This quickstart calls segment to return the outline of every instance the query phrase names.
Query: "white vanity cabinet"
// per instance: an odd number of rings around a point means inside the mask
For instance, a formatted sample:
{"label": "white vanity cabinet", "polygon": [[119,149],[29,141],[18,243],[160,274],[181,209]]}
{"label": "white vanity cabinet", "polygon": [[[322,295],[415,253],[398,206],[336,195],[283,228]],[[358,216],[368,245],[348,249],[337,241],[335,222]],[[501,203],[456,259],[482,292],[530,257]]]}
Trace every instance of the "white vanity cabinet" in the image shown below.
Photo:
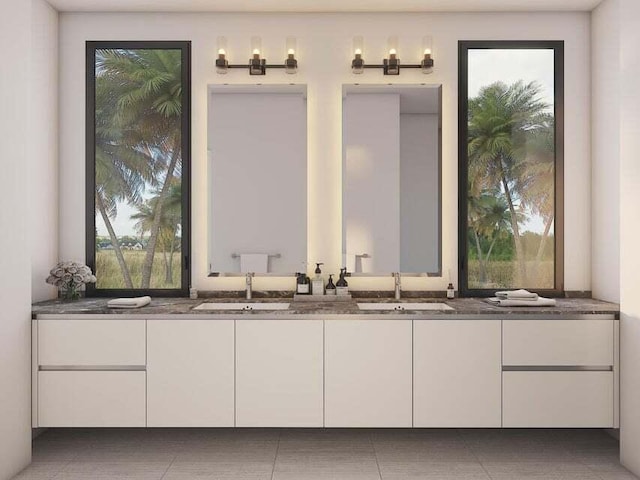
{"label": "white vanity cabinet", "polygon": [[510,427],[611,428],[615,426],[617,396],[615,390],[617,367],[615,341],[616,321],[604,319],[582,319],[578,320],[503,320],[503,427]]}
{"label": "white vanity cabinet", "polygon": [[169,315],[159,318],[141,318],[135,315],[53,315],[33,320],[33,427],[250,427],[543,428],[615,428],[619,426],[619,323],[612,314],[550,318],[523,314],[517,316],[380,314],[317,316],[251,312],[247,314]]}
{"label": "white vanity cabinet", "polygon": [[421,428],[473,427],[496,428],[501,427],[501,320],[415,320],[413,336],[413,426]]}
{"label": "white vanity cabinet", "polygon": [[412,427],[412,320],[325,320],[325,427]]}
{"label": "white vanity cabinet", "polygon": [[256,320],[236,320],[236,427],[323,427],[323,320],[256,319]]}
{"label": "white vanity cabinet", "polygon": [[234,427],[234,320],[178,320],[151,320],[147,322],[147,427]]}
{"label": "white vanity cabinet", "polygon": [[146,426],[146,376],[145,372],[146,356],[146,341],[145,320],[119,319],[93,320],[60,319],[37,322],[33,331],[36,352],[34,366],[34,427],[142,427]]}

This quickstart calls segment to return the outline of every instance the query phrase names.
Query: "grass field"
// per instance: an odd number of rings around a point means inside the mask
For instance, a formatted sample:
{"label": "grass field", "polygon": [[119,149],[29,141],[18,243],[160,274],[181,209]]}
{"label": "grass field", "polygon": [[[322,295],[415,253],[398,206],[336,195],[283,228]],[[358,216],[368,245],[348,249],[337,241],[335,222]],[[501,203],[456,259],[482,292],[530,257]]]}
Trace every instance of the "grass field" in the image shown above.
{"label": "grass field", "polygon": [[[516,279],[518,267],[516,261],[490,261],[487,270],[487,282],[483,284],[479,282],[480,270],[478,260],[469,260],[469,288],[477,288],[486,289],[513,288],[517,282]],[[529,278],[529,285],[522,285],[526,288],[553,288],[554,284],[554,264],[551,260],[542,262],[538,273],[535,278]],[[535,262],[527,262],[527,271],[532,273],[536,271],[536,267]]]}
{"label": "grass field", "polygon": [[[96,252],[96,268],[97,288],[103,289],[118,288],[125,288],[123,277],[114,250],[100,250]],[[174,253],[173,264],[173,282],[168,285],[165,281],[165,268],[163,254],[164,253],[160,252],[155,255],[152,272],[151,283],[150,288],[180,288],[181,278],[181,257],[180,252]],[[124,250],[123,254],[131,275],[134,288],[139,288],[141,284],[142,267],[145,255],[145,251],[140,251]]]}

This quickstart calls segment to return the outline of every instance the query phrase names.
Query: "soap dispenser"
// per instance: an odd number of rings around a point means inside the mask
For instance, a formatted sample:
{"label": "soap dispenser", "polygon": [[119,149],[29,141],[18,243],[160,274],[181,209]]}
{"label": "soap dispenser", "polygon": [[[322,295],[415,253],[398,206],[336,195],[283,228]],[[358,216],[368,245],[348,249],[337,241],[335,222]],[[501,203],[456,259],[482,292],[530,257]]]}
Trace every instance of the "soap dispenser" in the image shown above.
{"label": "soap dispenser", "polygon": [[340,269],[340,274],[339,279],[336,284],[336,295],[340,296],[344,296],[348,295],[348,284],[345,278],[347,271],[346,267]]}
{"label": "soap dispenser", "polygon": [[305,273],[297,273],[296,289],[296,293],[302,295],[307,295],[310,293],[309,286],[309,280]]}
{"label": "soap dispenser", "polygon": [[316,263],[315,275],[312,281],[312,295],[324,295],[324,282],[321,273],[322,273],[320,267],[324,263]]}
{"label": "soap dispenser", "polygon": [[336,287],[333,281],[333,274],[331,274],[330,273],[328,282],[326,286],[325,294],[329,296],[335,296],[336,294]]}

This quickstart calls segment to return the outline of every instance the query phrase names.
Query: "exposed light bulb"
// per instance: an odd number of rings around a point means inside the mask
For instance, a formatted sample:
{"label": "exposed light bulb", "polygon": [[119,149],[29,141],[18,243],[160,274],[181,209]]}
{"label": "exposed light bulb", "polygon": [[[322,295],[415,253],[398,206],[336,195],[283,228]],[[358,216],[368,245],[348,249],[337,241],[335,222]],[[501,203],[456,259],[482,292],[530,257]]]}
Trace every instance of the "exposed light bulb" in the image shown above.
{"label": "exposed light bulb", "polygon": [[355,51],[355,55],[360,55],[362,54],[362,50],[360,48],[356,48]]}
{"label": "exposed light bulb", "polygon": [[389,51],[389,54],[392,55],[396,55],[397,52],[395,48],[391,48]]}
{"label": "exposed light bulb", "polygon": [[221,55],[225,55],[226,53],[225,49],[224,48],[220,48],[219,50],[218,48],[218,54]]}
{"label": "exposed light bulb", "polygon": [[424,51],[424,55],[431,55],[431,49],[429,48],[425,48]]}
{"label": "exposed light bulb", "polygon": [[295,50],[293,48],[289,48],[291,49],[288,49],[288,55],[293,55],[295,54]]}
{"label": "exposed light bulb", "polygon": [[257,49],[253,49],[253,53],[254,55],[258,55],[260,54],[260,50],[256,48]]}

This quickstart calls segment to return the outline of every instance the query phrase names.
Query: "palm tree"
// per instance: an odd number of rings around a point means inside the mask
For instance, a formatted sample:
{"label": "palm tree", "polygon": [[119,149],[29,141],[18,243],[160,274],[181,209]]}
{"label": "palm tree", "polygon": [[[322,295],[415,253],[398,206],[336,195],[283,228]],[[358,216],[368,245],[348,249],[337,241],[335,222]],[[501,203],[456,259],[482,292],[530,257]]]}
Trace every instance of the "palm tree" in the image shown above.
{"label": "palm tree", "polygon": [[523,183],[522,201],[527,205],[531,212],[540,216],[544,223],[544,227],[536,256],[536,270],[539,271],[542,259],[555,217],[555,198],[554,194],[555,172],[555,123],[552,114],[543,113],[536,122],[540,127],[533,130],[528,140],[525,173]]}
{"label": "palm tree", "polygon": [[522,212],[520,203],[522,196],[527,140],[539,126],[536,122],[548,107],[540,98],[540,87],[534,82],[527,84],[520,81],[508,86],[500,81],[481,89],[477,97],[469,100],[468,140],[469,174],[474,181],[482,184],[489,189],[500,188],[508,206],[521,284],[528,285],[524,251],[518,219]]}
{"label": "palm tree", "polygon": [[[162,249],[165,267],[165,283],[167,287],[173,284],[173,258],[178,243],[177,234],[180,228],[181,218],[181,184],[175,178],[164,206],[159,229],[159,243]],[[152,229],[156,215],[156,208],[160,201],[160,194],[156,191],[156,195],[150,199],[137,205],[137,212],[129,217],[136,222],[135,226],[142,237]]]}
{"label": "palm tree", "polygon": [[[469,226],[473,233],[480,269],[479,283],[484,285],[487,281],[487,267],[496,242],[500,238],[511,233],[510,213],[507,205],[503,198],[497,195],[495,191],[490,193],[483,193],[478,196],[469,196],[468,202],[469,208]],[[488,250],[485,255],[482,247],[481,236],[490,241]]]}
{"label": "palm tree", "polygon": [[141,288],[149,288],[153,263],[161,225],[164,203],[173,180],[181,170],[181,153],[182,77],[182,59],[180,50],[139,49],[141,50],[102,50],[98,58],[97,67],[102,74],[122,86],[117,103],[117,124],[135,126],[135,129],[128,130],[124,140],[128,145],[145,150],[154,161],[163,165],[164,174],[162,179],[156,177],[154,183],[161,185],[147,244],[145,258],[142,269],[142,281]]}
{"label": "palm tree", "polygon": [[125,288],[133,288],[132,279],[111,220],[117,216],[117,203],[125,200],[134,203],[140,200],[146,182],[151,180],[154,175],[149,155],[139,149],[131,148],[122,141],[127,132],[117,125],[115,106],[119,93],[117,88],[103,76],[97,76],[96,81],[96,124],[95,177],[96,187],[95,196],[96,206],[107,229],[122,274]]}

